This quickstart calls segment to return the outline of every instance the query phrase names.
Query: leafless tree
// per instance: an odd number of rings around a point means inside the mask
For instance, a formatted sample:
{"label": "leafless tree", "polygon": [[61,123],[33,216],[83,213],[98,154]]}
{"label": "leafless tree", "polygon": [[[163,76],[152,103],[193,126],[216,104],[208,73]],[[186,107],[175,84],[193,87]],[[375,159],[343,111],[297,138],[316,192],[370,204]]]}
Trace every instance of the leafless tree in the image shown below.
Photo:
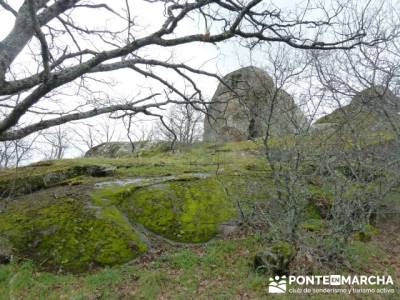
{"label": "leafless tree", "polygon": [[95,123],[83,123],[75,124],[75,126],[71,126],[66,130],[74,133],[70,135],[70,143],[72,147],[80,151],[83,155],[90,149],[100,144],[110,142],[114,140],[121,140],[121,134],[117,135],[118,122],[112,119],[105,118],[103,119],[97,119]]}
{"label": "leafless tree", "polygon": [[75,129],[75,128],[71,130],[73,132],[74,138],[72,142],[71,142],[74,146],[76,148],[83,154],[88,150],[92,148],[97,145],[101,144],[102,142],[100,135],[96,127],[90,124],[80,124],[79,129]]}
{"label": "leafless tree", "polygon": [[107,142],[106,143],[110,142],[115,138],[119,139],[119,137],[115,137],[116,131],[116,126],[115,122],[112,122],[112,120],[106,120],[102,122],[101,122],[99,126],[96,127],[98,127],[98,131],[102,137],[103,142]]}
{"label": "leafless tree", "polygon": [[175,139],[179,142],[185,144],[191,144],[196,141],[200,140],[202,122],[203,118],[201,113],[190,105],[173,105],[170,109],[168,114],[165,118],[167,124],[170,130],[166,130],[165,126],[160,126],[160,138],[163,140],[171,141]]}
{"label": "leafless tree", "polygon": [[[154,130],[153,126],[158,123],[154,119],[147,120],[137,119],[132,115],[129,114],[122,117],[123,124],[125,128],[126,132],[126,136],[131,144],[132,153],[136,150],[137,145],[140,144],[144,145],[145,143],[152,142],[154,138]],[[151,124],[150,126],[149,121]]]}
{"label": "leafless tree", "polygon": [[[354,232],[362,229],[365,224],[375,223],[377,214],[385,214],[385,219],[398,212],[384,209],[385,198],[393,192],[400,182],[399,173],[400,169],[398,151],[400,147],[400,121],[399,116],[400,108],[399,79],[400,58],[398,52],[399,38],[393,38],[373,47],[360,46],[348,52],[337,51],[331,54],[313,53],[316,76],[326,96],[325,103],[335,103],[336,111],[336,116],[340,121],[330,128],[330,136],[336,136],[337,143],[324,153],[321,157],[320,164],[330,178],[334,193],[334,202],[332,208],[332,225],[333,231],[332,236],[336,237],[332,249],[336,250],[336,255],[341,254],[343,249],[342,245],[349,239]],[[394,25],[392,12],[387,12],[386,21]],[[332,63],[338,59],[344,63],[341,64]],[[325,140],[330,137],[325,135]]]}
{"label": "leafless tree", "polygon": [[[346,51],[339,50],[330,52],[312,51],[303,56],[298,53],[289,55],[285,49],[276,48],[276,56],[272,51],[267,55],[270,66],[269,70],[277,86],[268,96],[270,100],[269,113],[266,117],[267,130],[264,137],[265,153],[272,173],[273,187],[268,204],[260,207],[254,222],[265,222],[268,226],[269,238],[290,241],[298,251],[305,251],[316,261],[334,265],[345,260],[344,251],[356,232],[363,232],[370,224],[374,224],[376,215],[381,212],[384,199],[400,184],[398,148],[399,150],[400,100],[398,92],[398,72],[400,65],[400,59],[396,50],[399,39],[396,34],[389,39],[372,47],[361,45]],[[303,85],[302,99],[307,105],[311,122],[293,134],[274,135],[271,131],[273,115],[279,102],[279,90],[297,84]],[[309,245],[307,230],[310,205],[316,205],[326,226],[325,235],[313,234],[313,245]],[[311,124],[316,121],[321,110],[328,109],[331,103],[335,109],[336,118],[326,123]],[[378,118],[384,125],[376,124],[373,118]],[[292,57],[296,57],[296,63],[292,64]],[[311,79],[313,84],[307,84]],[[352,105],[348,105],[351,99]]]}
{"label": "leafless tree", "polygon": [[[380,27],[380,35],[371,35],[370,31],[374,29],[374,21],[380,14],[375,11],[372,18],[370,11],[372,5],[370,1],[361,7],[358,1],[335,1],[330,5],[308,2],[292,11],[283,11],[278,6],[262,0],[241,1],[209,0],[179,1],[148,0],[143,2],[156,9],[163,5],[162,25],[151,32],[146,32],[136,17],[129,1],[125,1],[125,7],[121,9],[118,4],[75,0],[26,0],[18,7],[7,1],[0,1],[1,14],[8,14],[15,19],[14,26],[0,43],[0,103],[2,110],[2,117],[0,121],[0,141],[19,139],[40,130],[99,115],[121,113],[159,115],[155,110],[170,103],[196,105],[204,110],[206,101],[196,82],[197,76],[219,77],[212,73],[173,59],[159,59],[158,51],[152,51],[148,49],[172,49],[185,44],[204,43],[212,45],[229,40],[241,41],[251,47],[268,43],[280,42],[295,48],[309,50],[349,49],[359,45],[372,45],[388,39],[394,32]],[[125,69],[153,80],[162,86],[161,90],[143,96],[143,92],[133,99],[117,101],[105,95],[107,89],[98,90],[92,86],[108,84],[102,73]],[[123,27],[116,29],[85,25],[78,17],[80,12],[106,12]],[[189,83],[192,89],[182,88],[174,81],[162,76],[164,70],[168,70]],[[18,57],[31,58],[25,68],[17,63]],[[194,21],[197,25],[187,32],[187,25]],[[345,30],[337,24],[346,25]]]}
{"label": "leafless tree", "polygon": [[33,146],[36,140],[37,136],[31,139],[23,139],[10,141],[0,142],[0,168],[19,167],[21,163],[25,161],[29,161],[29,160],[33,155],[36,149]]}
{"label": "leafless tree", "polygon": [[65,156],[65,152],[70,146],[70,137],[66,129],[61,126],[57,126],[50,131],[43,133],[42,136],[45,141],[44,151],[43,152],[45,159],[49,160],[56,159],[61,159]]}

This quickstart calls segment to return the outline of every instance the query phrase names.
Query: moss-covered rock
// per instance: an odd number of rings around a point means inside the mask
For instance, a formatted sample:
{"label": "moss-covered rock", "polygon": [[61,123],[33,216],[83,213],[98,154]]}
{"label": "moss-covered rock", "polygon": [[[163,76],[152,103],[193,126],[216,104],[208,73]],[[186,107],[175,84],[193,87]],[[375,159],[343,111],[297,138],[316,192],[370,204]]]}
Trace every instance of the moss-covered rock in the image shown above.
{"label": "moss-covered rock", "polygon": [[114,207],[103,208],[90,206],[81,201],[70,198],[61,198],[56,200],[38,200],[38,204],[30,201],[19,201],[9,206],[5,211],[0,213],[0,236],[9,241],[15,254],[19,257],[25,257],[34,261],[38,266],[57,271],[79,272],[87,270],[97,266],[108,266],[127,262],[145,251],[147,247],[141,240],[139,235],[120,212]]}
{"label": "moss-covered rock", "polygon": [[91,148],[86,152],[85,157],[91,157],[95,156],[100,157],[109,157],[113,158],[122,156],[127,155],[132,155],[135,151],[135,145],[134,145],[129,142],[106,142],[108,143],[103,143]]}
{"label": "moss-covered rock", "polygon": [[165,152],[171,150],[171,145],[169,142],[155,141],[139,141],[134,143],[128,142],[108,142],[100,144],[90,149],[86,152],[85,157],[104,157],[111,158],[128,157],[134,154],[138,156],[149,156]]}
{"label": "moss-covered rock", "polygon": [[26,194],[30,193],[64,183],[67,184],[73,179],[81,176],[104,177],[113,175],[116,168],[114,166],[103,164],[95,164],[67,165],[58,164],[55,162],[50,161],[21,168],[13,172],[12,170],[8,170],[0,175],[0,197],[6,197]]}
{"label": "moss-covered rock", "polygon": [[129,185],[124,187],[103,189],[93,195],[94,201],[103,205],[116,204],[128,217],[131,222],[141,224],[151,231],[171,240],[181,242],[196,243],[208,241],[217,234],[219,224],[236,216],[236,212],[232,203],[228,198],[222,185],[216,178],[197,178],[186,176],[178,179],[155,184],[140,186]]}
{"label": "moss-covered rock", "polygon": [[265,250],[260,252],[256,254],[254,261],[254,266],[257,271],[261,271],[267,274],[272,275],[278,275],[280,276],[289,274],[289,264],[294,258],[296,254],[296,250],[294,246],[288,242],[282,241],[277,241]]}

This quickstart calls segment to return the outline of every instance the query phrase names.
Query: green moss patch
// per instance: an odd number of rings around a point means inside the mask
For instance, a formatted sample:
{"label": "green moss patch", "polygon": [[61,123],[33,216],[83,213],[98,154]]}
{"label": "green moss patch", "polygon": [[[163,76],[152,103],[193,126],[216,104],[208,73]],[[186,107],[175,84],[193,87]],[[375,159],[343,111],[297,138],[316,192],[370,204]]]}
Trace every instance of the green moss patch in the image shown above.
{"label": "green moss patch", "polygon": [[0,231],[3,236],[10,241],[15,252],[20,257],[27,257],[33,260],[38,266],[57,271],[80,272],[99,266],[115,265],[129,261],[145,251],[147,247],[141,240],[139,236],[120,212],[114,206],[103,209],[86,205],[80,201],[69,198],[64,198],[39,204],[23,202],[15,204],[4,212],[0,213]]}
{"label": "green moss patch", "polygon": [[228,198],[222,185],[216,178],[191,178],[187,176],[181,179],[140,187],[130,186],[115,188],[117,189],[108,188],[95,193],[93,197],[95,202],[107,205],[111,204],[115,204],[127,215],[131,222],[140,223],[150,230],[162,236],[175,241],[182,242],[198,243],[207,241],[216,235],[219,224],[227,220],[236,216],[235,209]]}

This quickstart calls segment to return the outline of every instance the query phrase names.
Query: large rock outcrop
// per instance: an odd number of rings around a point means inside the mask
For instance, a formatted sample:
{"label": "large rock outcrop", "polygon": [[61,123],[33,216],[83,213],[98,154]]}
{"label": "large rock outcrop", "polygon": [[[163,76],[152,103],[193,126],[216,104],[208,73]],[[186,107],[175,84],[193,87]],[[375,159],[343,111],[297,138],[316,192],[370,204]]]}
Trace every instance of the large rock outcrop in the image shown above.
{"label": "large rock outcrop", "polygon": [[150,231],[174,242],[199,243],[208,241],[218,233],[218,226],[226,221],[236,218],[236,213],[233,204],[227,196],[222,185],[215,177],[202,174],[186,174],[175,178],[171,176],[150,180],[145,180],[119,187],[113,186],[104,188],[93,193],[92,199],[95,204],[105,207],[115,206],[126,215],[128,220],[133,224],[140,224]]}
{"label": "large rock outcrop", "polygon": [[400,98],[395,96],[391,90],[382,86],[372,86],[356,94],[348,105],[340,107],[331,113],[319,119],[314,126],[316,128],[327,128],[331,126],[342,127],[351,127],[360,131],[366,131],[366,133],[373,131],[390,131],[395,130],[396,126],[399,130],[400,120]]}
{"label": "large rock outcrop", "polygon": [[200,243],[209,241],[220,232],[220,226],[237,217],[234,205],[227,195],[222,184],[213,175],[199,174],[185,174],[178,176],[170,176],[146,178],[137,178],[125,181],[111,180],[109,185],[104,184],[96,188],[87,184],[79,186],[71,186],[67,189],[55,188],[48,191],[44,190],[17,198],[9,203],[0,198],[4,202],[0,209],[0,263],[9,261],[12,256],[28,258],[45,269],[55,271],[80,272],[103,266],[110,266],[127,262],[146,252],[151,243],[147,236],[175,243]]}
{"label": "large rock outcrop", "polygon": [[382,86],[372,86],[354,95],[350,103],[338,108],[331,113],[319,119],[312,125],[313,135],[316,139],[322,141],[326,148],[331,152],[346,150],[348,154],[352,153],[358,156],[363,155],[364,160],[371,158],[381,161],[386,164],[389,160],[398,160],[398,155],[400,148],[397,138],[400,131],[400,98],[396,96],[391,90]]}
{"label": "large rock outcrop", "polygon": [[293,132],[300,128],[306,121],[305,117],[290,95],[282,89],[278,90],[275,85],[272,79],[264,70],[252,66],[239,69],[225,76],[224,79],[225,84],[220,83],[208,108],[209,116],[205,118],[204,125],[204,134],[203,139],[206,141],[234,141],[250,139],[265,135],[267,125],[270,124],[270,130],[271,134],[279,134]]}

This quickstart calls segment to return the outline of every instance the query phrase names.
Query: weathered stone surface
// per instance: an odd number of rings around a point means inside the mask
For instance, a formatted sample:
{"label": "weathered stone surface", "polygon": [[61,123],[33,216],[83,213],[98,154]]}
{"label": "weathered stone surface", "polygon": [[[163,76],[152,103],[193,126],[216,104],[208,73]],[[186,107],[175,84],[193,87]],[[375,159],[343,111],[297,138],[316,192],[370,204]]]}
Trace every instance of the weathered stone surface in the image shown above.
{"label": "weathered stone surface", "polygon": [[204,134],[203,139],[206,141],[237,141],[259,137],[265,134],[268,122],[270,125],[270,130],[271,134],[277,134],[293,132],[302,127],[306,121],[306,119],[303,114],[289,94],[283,90],[277,90],[272,79],[265,71],[255,67],[246,67],[235,71],[224,77],[225,85],[220,83],[208,108],[210,115],[204,122]]}

